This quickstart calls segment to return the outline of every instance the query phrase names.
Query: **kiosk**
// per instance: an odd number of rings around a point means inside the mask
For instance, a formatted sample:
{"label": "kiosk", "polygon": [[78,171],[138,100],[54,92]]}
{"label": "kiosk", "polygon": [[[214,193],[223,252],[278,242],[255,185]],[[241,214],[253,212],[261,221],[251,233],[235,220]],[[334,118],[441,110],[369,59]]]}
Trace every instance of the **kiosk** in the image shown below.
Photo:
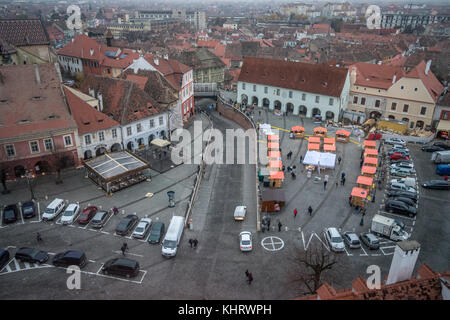
{"label": "kiosk", "polygon": [[278,189],[268,189],[270,190],[266,190],[262,191],[261,200],[261,211],[264,212],[279,212],[281,208],[285,205],[285,196],[283,191]]}
{"label": "kiosk", "polygon": [[370,166],[363,166],[361,170],[361,174],[364,176],[374,178],[376,173],[376,167]]}
{"label": "kiosk", "polygon": [[362,188],[370,190],[373,186],[373,178],[365,176],[359,176],[357,179],[357,186],[360,188]]}
{"label": "kiosk", "polygon": [[278,161],[269,161],[269,167],[270,171],[280,171],[282,167],[282,161],[276,160]]}
{"label": "kiosk", "polygon": [[321,142],[321,138],[319,137],[313,136],[308,138],[309,143],[316,143],[320,144]]}
{"label": "kiosk", "polygon": [[377,158],[378,156],[378,151],[375,149],[365,149],[364,152],[364,157],[370,157]]}
{"label": "kiosk", "polygon": [[327,129],[323,127],[318,127],[314,128],[314,135],[320,137],[325,137],[327,132]]}
{"label": "kiosk", "polygon": [[316,143],[308,143],[308,151],[319,151],[320,149],[320,144]]}
{"label": "kiosk", "polygon": [[363,145],[366,150],[369,149],[376,149],[376,141],[372,140],[365,140]]}
{"label": "kiosk", "polygon": [[326,144],[334,144],[336,143],[336,139],[334,138],[325,138],[323,140],[325,145]]}
{"label": "kiosk", "polygon": [[270,187],[273,188],[282,188],[282,183],[284,179],[284,172],[282,171],[271,171],[270,174],[270,181],[271,179]]}
{"label": "kiosk", "polygon": [[364,160],[363,165],[366,166],[371,166],[376,167],[378,162],[377,158],[371,157],[365,157]]}
{"label": "kiosk", "polygon": [[291,128],[292,133],[294,138],[304,138],[304,134],[305,130],[304,127],[300,126],[295,126]]}
{"label": "kiosk", "polygon": [[281,153],[278,151],[269,151],[268,158],[271,160],[281,160]]}
{"label": "kiosk", "polygon": [[270,142],[279,142],[279,136],[277,135],[272,134],[267,136],[267,140]]}
{"label": "kiosk", "polygon": [[351,203],[353,206],[357,206],[360,207],[364,206],[367,200],[366,200],[369,193],[369,191],[368,190],[364,188],[354,187],[352,190],[351,194],[352,198],[351,199]]}
{"label": "kiosk", "polygon": [[336,132],[336,141],[346,143],[349,141],[349,136],[350,138],[351,133],[345,130],[339,130],[337,131]]}
{"label": "kiosk", "polygon": [[336,146],[333,144],[324,144],[323,147],[323,151],[326,152],[335,153],[336,151]]}
{"label": "kiosk", "polygon": [[268,142],[268,149],[267,147],[268,152],[273,151],[279,151],[279,143],[277,142]]}

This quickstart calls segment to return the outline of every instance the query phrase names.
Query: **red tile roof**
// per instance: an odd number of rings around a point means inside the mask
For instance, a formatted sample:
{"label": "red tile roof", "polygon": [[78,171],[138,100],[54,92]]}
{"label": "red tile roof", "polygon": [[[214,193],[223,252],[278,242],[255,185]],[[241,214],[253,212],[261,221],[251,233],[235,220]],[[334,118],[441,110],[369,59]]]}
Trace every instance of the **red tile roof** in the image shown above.
{"label": "red tile roof", "polygon": [[145,86],[147,82],[147,78],[142,76],[138,76],[133,74],[127,74],[125,79],[133,82],[137,84],[140,89],[144,90]]}
{"label": "red tile roof", "polygon": [[211,48],[215,48],[219,43],[218,41],[206,40],[199,40],[197,41],[197,45],[198,47]]}
{"label": "red tile roof", "polygon": [[425,74],[426,62],[422,60],[416,67],[406,74],[406,77],[411,78],[416,78],[420,79],[427,89],[429,93],[436,103],[443,90],[443,86],[430,70],[429,70],[428,74]]}
{"label": "red tile roof", "polygon": [[78,133],[81,135],[87,133],[94,132],[118,126],[120,125],[118,122],[92,107],[80,98],[73,93],[68,89],[64,87],[64,90],[72,115],[76,122],[78,127]]}
{"label": "red tile roof", "polygon": [[32,45],[49,45],[49,39],[45,29],[42,23],[39,19],[0,19],[0,38],[11,44],[15,46]]}
{"label": "red tile roof", "polygon": [[156,69],[165,76],[165,77],[178,91],[181,90],[182,78],[183,74],[193,69],[192,68],[183,64],[175,59],[167,59],[167,60],[162,57],[158,57],[158,65],[154,62],[156,55],[148,53],[144,55],[145,60],[148,62]]}
{"label": "red tile roof", "polygon": [[24,135],[31,135],[58,129],[76,128],[76,124],[70,114],[62,94],[59,77],[55,66],[51,63],[35,65],[39,73],[41,84],[37,84],[34,65],[26,65],[4,66],[0,67],[0,100],[6,100],[6,102],[0,102],[0,138],[17,137]]}
{"label": "red tile roof", "polygon": [[393,78],[396,74],[396,81],[403,77],[405,73],[401,67],[397,67],[386,65],[380,65],[368,63],[359,62],[349,67],[351,73],[354,67],[356,67],[356,78],[355,85],[359,85],[364,86],[375,88],[388,89],[392,84]]}
{"label": "red tile roof", "polygon": [[266,85],[283,88],[290,89],[336,97],[340,97],[348,73],[348,69],[329,66],[325,64],[310,64],[261,58],[245,57],[239,77],[239,81]]}

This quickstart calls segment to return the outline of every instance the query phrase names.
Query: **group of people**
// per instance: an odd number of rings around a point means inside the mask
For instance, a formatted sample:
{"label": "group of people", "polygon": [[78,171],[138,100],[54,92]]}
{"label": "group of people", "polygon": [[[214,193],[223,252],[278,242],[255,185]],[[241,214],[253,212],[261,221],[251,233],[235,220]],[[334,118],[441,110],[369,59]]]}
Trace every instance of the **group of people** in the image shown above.
{"label": "group of people", "polygon": [[197,248],[198,242],[198,240],[196,238],[192,239],[190,238],[188,241],[190,245],[191,248]]}

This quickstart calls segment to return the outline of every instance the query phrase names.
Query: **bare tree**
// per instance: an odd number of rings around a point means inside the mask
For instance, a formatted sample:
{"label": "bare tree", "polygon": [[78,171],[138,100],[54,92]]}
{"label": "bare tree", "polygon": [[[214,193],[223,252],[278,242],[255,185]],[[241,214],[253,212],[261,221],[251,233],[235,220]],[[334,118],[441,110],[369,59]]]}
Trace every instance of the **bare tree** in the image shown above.
{"label": "bare tree", "polygon": [[291,277],[292,281],[303,285],[307,288],[308,292],[303,292],[309,294],[314,294],[322,284],[322,278],[325,272],[331,270],[333,266],[338,262],[336,255],[332,252],[327,250],[324,246],[319,244],[313,245],[311,244],[306,251],[297,251],[290,260],[291,260],[293,267],[291,273]]}

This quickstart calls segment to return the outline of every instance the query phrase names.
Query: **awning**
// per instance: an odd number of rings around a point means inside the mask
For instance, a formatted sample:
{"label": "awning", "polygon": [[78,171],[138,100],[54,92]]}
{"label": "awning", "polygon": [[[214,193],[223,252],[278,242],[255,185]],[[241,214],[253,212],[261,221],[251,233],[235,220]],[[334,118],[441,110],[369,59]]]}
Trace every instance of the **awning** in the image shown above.
{"label": "awning", "polygon": [[279,141],[279,136],[277,135],[269,135],[267,136],[268,140],[268,141],[277,142]]}
{"label": "awning", "polygon": [[365,153],[364,156],[369,155],[373,155],[377,156],[378,155],[378,151],[375,149],[365,149]]}
{"label": "awning", "polygon": [[324,138],[324,144],[335,144],[336,141],[335,138]]}
{"label": "awning", "polygon": [[310,143],[319,143],[321,142],[321,138],[319,137],[309,137],[308,140]]}
{"label": "awning", "polygon": [[278,189],[272,189],[270,190],[266,190],[262,191],[262,196],[261,194],[262,202],[271,201],[285,202],[285,196],[283,191]]}
{"label": "awning", "polygon": [[159,147],[165,147],[171,144],[171,142],[162,139],[156,138],[151,141],[151,144]]}
{"label": "awning", "polygon": [[378,159],[373,157],[365,157],[364,160],[364,164],[372,164],[377,165],[378,161]]}
{"label": "awning", "polygon": [[368,186],[372,186],[373,182],[373,178],[364,176],[359,176],[357,179],[357,184],[368,185]]}
{"label": "awning", "polygon": [[272,168],[282,168],[282,162],[280,161],[269,161],[269,167]]}
{"label": "awning", "polygon": [[446,120],[440,120],[438,125],[437,128],[438,131],[448,131],[446,132],[450,131],[450,121]]}
{"label": "awning", "polygon": [[327,133],[327,129],[323,127],[318,127],[314,128],[314,133]]}
{"label": "awning", "polygon": [[351,195],[356,197],[365,198],[363,199],[367,198],[368,193],[367,189],[356,187],[355,186],[352,190],[352,191]]}
{"label": "awning", "polygon": [[337,132],[336,130],[336,135],[338,135],[347,136],[347,137],[351,135],[351,133],[345,130],[338,130]]}
{"label": "awning", "polygon": [[309,143],[308,146],[308,150],[320,150],[320,144],[314,143]]}
{"label": "awning", "polygon": [[281,158],[281,153],[278,151],[270,151],[269,154],[269,156],[267,157],[277,159]]}
{"label": "awning", "polygon": [[367,173],[365,174],[375,174],[376,172],[376,167],[370,166],[363,166],[361,170],[361,173],[363,174]]}
{"label": "awning", "polygon": [[323,150],[327,152],[328,151],[336,151],[336,146],[333,144],[324,144],[323,149],[325,149]]}
{"label": "awning", "polygon": [[364,143],[364,147],[369,147],[376,148],[376,141],[372,140],[365,140]]}
{"label": "awning", "polygon": [[303,161],[303,164],[308,165],[312,165],[316,166],[320,165],[320,167],[325,168],[335,168],[336,154],[326,152],[308,151],[307,151]]}
{"label": "awning", "polygon": [[304,127],[300,126],[294,126],[290,129],[295,133],[296,132],[303,132],[305,131]]}
{"label": "awning", "polygon": [[268,145],[268,149],[279,149],[279,143],[277,142],[269,142]]}
{"label": "awning", "polygon": [[284,178],[284,172],[282,171],[271,171],[270,175],[270,179],[275,180],[283,180]]}

